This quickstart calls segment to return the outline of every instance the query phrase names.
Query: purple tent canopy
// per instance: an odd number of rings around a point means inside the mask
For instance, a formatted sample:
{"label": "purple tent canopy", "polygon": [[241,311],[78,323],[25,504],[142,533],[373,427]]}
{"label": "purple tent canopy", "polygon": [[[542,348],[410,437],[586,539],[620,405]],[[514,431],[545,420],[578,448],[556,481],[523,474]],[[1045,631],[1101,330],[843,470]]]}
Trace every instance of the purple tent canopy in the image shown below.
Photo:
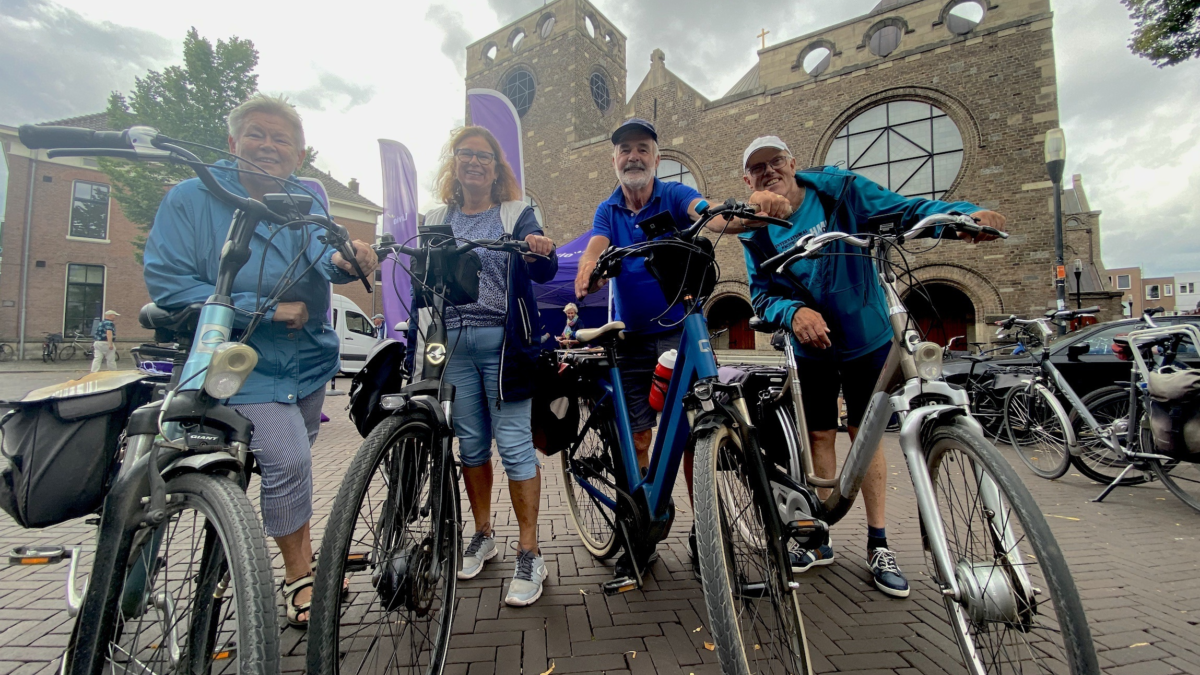
{"label": "purple tent canopy", "polygon": [[550,282],[543,284],[535,284],[534,290],[539,309],[555,309],[560,310],[567,304],[573,302],[580,308],[607,308],[609,289],[607,285],[597,293],[589,294],[583,301],[575,298],[574,284],[579,262],[591,237],[590,229],[580,237],[557,248],[558,264],[558,272]]}

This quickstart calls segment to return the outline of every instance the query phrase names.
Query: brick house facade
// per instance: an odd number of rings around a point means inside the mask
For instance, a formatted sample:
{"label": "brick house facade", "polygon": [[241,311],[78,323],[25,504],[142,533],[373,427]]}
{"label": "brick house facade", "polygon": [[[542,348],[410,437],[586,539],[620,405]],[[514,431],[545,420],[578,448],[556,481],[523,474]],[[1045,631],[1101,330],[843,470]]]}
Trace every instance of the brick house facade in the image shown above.
{"label": "brick house facade", "polygon": [[[152,338],[152,332],[141,329],[137,322],[138,310],[150,301],[132,242],[141,230],[123,215],[118,199],[108,194],[109,180],[92,158],[47,159],[45,151],[28,149],[20,143],[14,127],[0,126],[0,144],[5,154],[9,173],[2,245],[5,253],[0,271],[0,341],[18,347],[23,319],[26,358],[38,358],[45,333],[63,332],[69,341],[75,327],[87,327],[95,314],[111,308],[121,315],[116,321],[119,342],[135,344]],[[322,182],[330,198],[332,215],[357,239],[374,242],[375,222],[382,209],[321,171],[305,171]],[[340,286],[337,291],[348,296],[368,312],[372,309],[372,298],[360,284]],[[98,114],[56,122],[63,125],[107,129],[106,115]],[[95,209],[89,218],[78,215],[89,207]]]}
{"label": "brick house facade", "polygon": [[[961,136],[961,168],[944,176],[934,193],[949,201],[966,200],[1006,214],[1011,238],[978,246],[947,241],[932,251],[910,257],[915,278],[938,293],[930,293],[946,325],[940,342],[962,329],[974,340],[991,335],[984,324],[998,316],[1039,314],[1054,304],[1052,191],[1043,160],[1044,133],[1059,124],[1050,1],[886,0],[871,13],[758,51],[759,62],[722,98],[710,101],[669,70],[665,53],[654,49],[650,70],[632,95],[626,98],[625,35],[585,0],[556,0],[467,47],[467,88],[507,89],[521,71],[531,74],[535,92],[522,119],[527,190],[541,207],[548,233],[562,243],[588,231],[595,208],[615,187],[609,135],[626,117],[650,118],[657,126],[663,159],[681,163],[709,201],[748,197],[740,165],[743,148],[757,135],[777,134],[788,143],[800,166],[824,165],[835,142],[851,121],[884,104],[906,102],[933,105],[933,116],[943,111]],[[727,238],[717,244],[723,277],[709,309],[710,325],[745,320],[750,307],[741,245]],[[1099,213],[1077,208],[1075,249],[1097,251],[1086,263],[1098,265]],[[1097,287],[1093,300],[1106,306],[1103,320],[1120,314],[1119,295]],[[975,4],[984,15],[977,25],[965,25],[950,14],[961,4]],[[595,96],[597,78],[603,80],[608,97]],[[827,56],[816,68],[807,58],[815,52]],[[1106,276],[1092,269],[1088,277]]]}

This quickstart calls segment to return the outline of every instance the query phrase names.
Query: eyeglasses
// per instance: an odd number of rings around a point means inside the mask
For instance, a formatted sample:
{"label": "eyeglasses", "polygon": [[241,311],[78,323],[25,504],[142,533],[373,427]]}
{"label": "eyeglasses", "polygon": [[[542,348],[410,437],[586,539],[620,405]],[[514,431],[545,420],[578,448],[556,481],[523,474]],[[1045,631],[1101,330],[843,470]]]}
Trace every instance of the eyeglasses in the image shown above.
{"label": "eyeglasses", "polygon": [[469,149],[458,149],[453,153],[460,163],[469,163],[473,157],[482,165],[486,166],[492,164],[495,158],[495,153],[484,151],[477,151]]}
{"label": "eyeglasses", "polygon": [[768,165],[773,169],[778,170],[783,168],[791,158],[788,154],[782,154],[777,156],[765,163],[760,163],[752,165],[747,169],[747,173],[754,177],[761,177],[765,172]]}

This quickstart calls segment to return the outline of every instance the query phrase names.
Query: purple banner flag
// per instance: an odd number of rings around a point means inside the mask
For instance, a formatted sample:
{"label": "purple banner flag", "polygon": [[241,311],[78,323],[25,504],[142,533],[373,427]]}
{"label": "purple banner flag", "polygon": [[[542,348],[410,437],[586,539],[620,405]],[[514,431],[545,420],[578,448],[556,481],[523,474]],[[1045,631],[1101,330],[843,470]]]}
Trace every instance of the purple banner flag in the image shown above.
{"label": "purple banner flag", "polygon": [[[393,235],[398,243],[414,245],[411,239],[417,234],[418,201],[417,194],[417,174],[411,153],[401,142],[379,139],[383,177],[384,209],[382,231]],[[399,339],[404,337],[393,333],[397,322],[408,320],[411,297],[411,281],[404,269],[398,269],[395,260],[388,259],[381,264],[382,276],[383,310],[388,336]],[[404,266],[409,268],[410,262],[408,256],[401,256]]]}
{"label": "purple banner flag", "polygon": [[[300,183],[316,194],[319,201],[324,208],[323,214],[328,214],[329,210],[329,201],[327,193],[322,183],[317,179],[306,177],[298,177],[298,182]],[[332,295],[334,294],[332,286],[331,287],[326,320],[332,324]]]}
{"label": "purple banner flag", "polygon": [[516,109],[508,98],[499,92],[488,89],[470,89],[467,93],[468,103],[472,124],[486,128],[497,138],[507,161],[513,170],[522,194],[524,194],[522,138],[520,119]]}

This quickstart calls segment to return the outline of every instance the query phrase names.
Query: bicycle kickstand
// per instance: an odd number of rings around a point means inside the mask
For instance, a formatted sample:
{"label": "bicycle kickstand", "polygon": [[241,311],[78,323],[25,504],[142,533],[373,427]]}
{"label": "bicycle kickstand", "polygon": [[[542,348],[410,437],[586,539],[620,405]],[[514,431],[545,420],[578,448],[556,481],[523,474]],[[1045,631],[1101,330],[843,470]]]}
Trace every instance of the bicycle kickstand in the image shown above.
{"label": "bicycle kickstand", "polygon": [[629,576],[613,579],[602,584],[602,590],[606,596],[610,596],[642,588],[642,571],[635,554],[633,545],[624,521],[618,520],[621,535],[624,540],[626,553],[629,557],[631,567],[633,571],[633,578]]}
{"label": "bicycle kickstand", "polygon": [[1134,464],[1130,463],[1125,468],[1102,492],[1100,495],[1091,501],[1097,503],[1102,502],[1120,483],[1128,472],[1134,468]]}

